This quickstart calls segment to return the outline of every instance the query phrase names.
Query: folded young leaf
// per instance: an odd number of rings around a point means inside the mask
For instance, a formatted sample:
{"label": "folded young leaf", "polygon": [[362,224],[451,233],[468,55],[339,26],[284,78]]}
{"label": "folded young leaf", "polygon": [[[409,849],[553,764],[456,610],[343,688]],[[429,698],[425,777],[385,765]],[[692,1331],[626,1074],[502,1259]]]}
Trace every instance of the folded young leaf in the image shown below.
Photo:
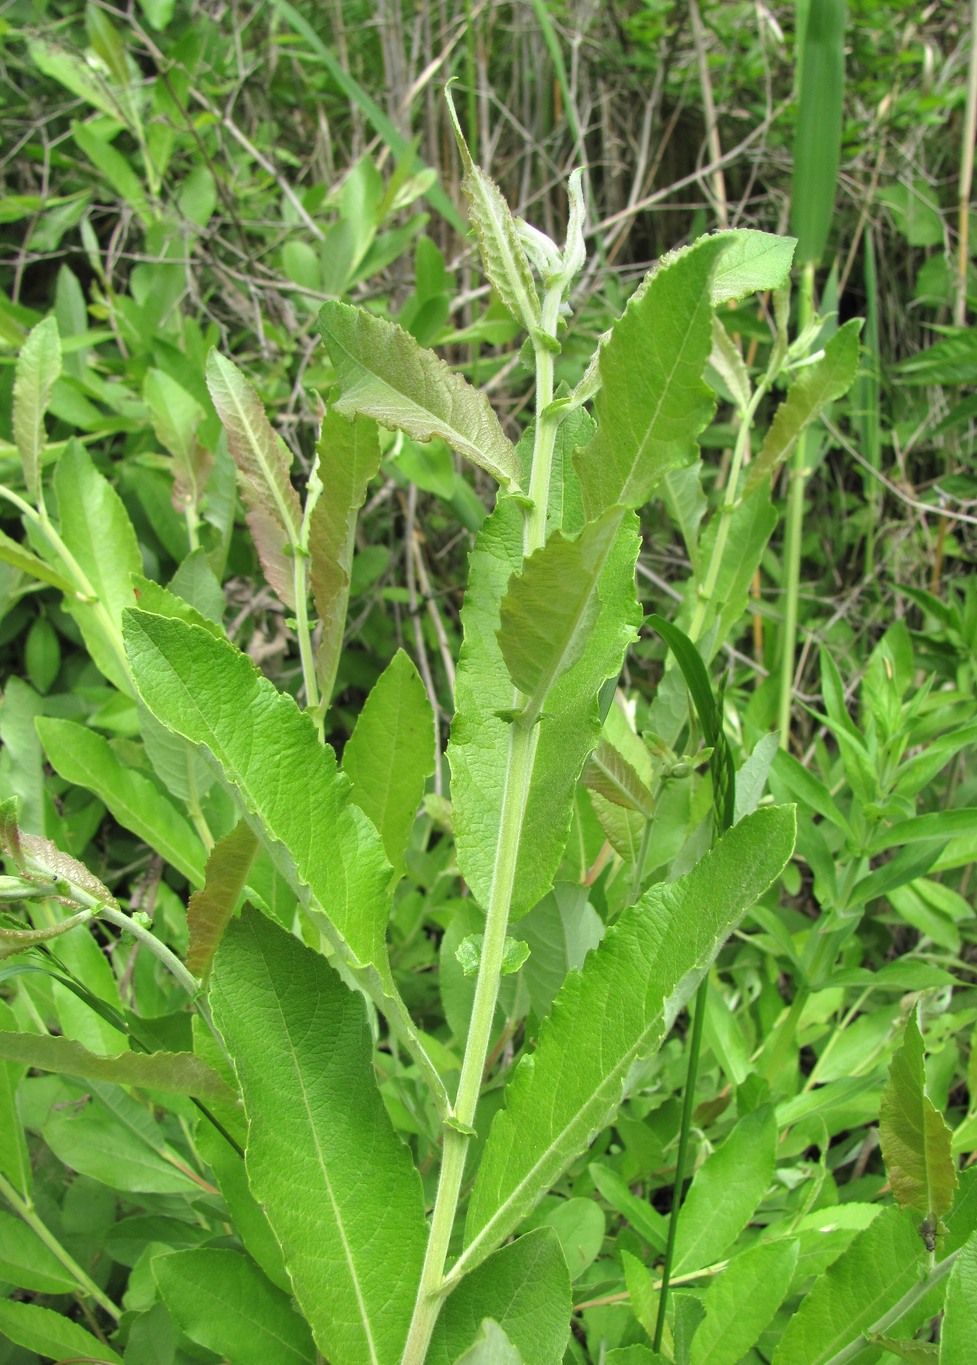
{"label": "folded young leaf", "polygon": [[562,1365],[569,1335],[572,1285],[561,1245],[553,1229],[541,1227],[502,1248],[471,1273],[446,1301],[434,1331],[425,1365],[452,1365],[458,1354],[473,1342],[481,1322],[487,1317],[497,1321],[524,1360],[535,1365]]}
{"label": "folded young leaf", "polygon": [[777,410],[759,453],[749,467],[744,487],[744,497],[756,490],[788,456],[800,435],[820,414],[826,406],[847,393],[856,376],[859,356],[859,339],[862,323],[861,319],[853,319],[843,325],[826,344],[823,356],[817,361],[800,369],[785,399]]}
{"label": "folded young leaf", "polygon": [[15,443],[21,459],[26,486],[31,499],[36,502],[39,494],[41,458],[46,441],[44,419],[54,386],[62,370],[61,344],[57,322],[53,314],[45,318],[31,330],[21,348],[15,370],[13,404],[13,431]]}
{"label": "folded young leaf", "polygon": [[242,1090],[249,1126],[246,1160],[250,1183],[282,1246],[296,1297],[323,1354],[335,1365],[398,1365],[409,1325],[426,1239],[423,1190],[409,1153],[391,1125],[373,1073],[371,1037],[363,1001],[320,956],[253,910],[229,926],[214,966],[212,992],[215,1020],[227,1044]]}
{"label": "folded young leaf", "polygon": [[926,1093],[922,1037],[914,1008],[907,1021],[902,1044],[893,1056],[881,1101],[879,1135],[883,1158],[895,1199],[900,1206],[918,1210],[929,1219],[935,1232],[940,1220],[951,1207],[957,1182],[956,1166],[951,1153],[951,1131]]}
{"label": "folded young leaf", "polygon": [[243,819],[215,844],[207,858],[204,885],[190,896],[187,911],[189,938],[186,962],[188,969],[199,978],[205,978],[208,974],[221,939],[245,887],[258,847],[257,836]]}
{"label": "folded young leaf", "polygon": [[440,436],[459,453],[494,476],[505,489],[517,490],[522,476],[514,450],[485,396],[432,352],[421,347],[412,336],[397,325],[349,305],[331,301],[324,304],[319,315],[319,328],[335,369],[342,397],[334,406],[340,414],[351,417],[364,414],[421,442]]}
{"label": "folded young leaf", "polygon": [[571,972],[541,1030],[538,1048],[520,1062],[506,1090],[506,1107],[495,1118],[486,1143],[468,1210],[465,1251],[452,1274],[471,1268],[511,1232],[572,1161],[607,1124],[623,1099],[631,1064],[657,1051],[678,1012],[692,995],[732,928],[785,865],[795,842],[795,819],[792,807],[761,809],[728,832],[691,872],[673,883],[656,885],[610,929],[599,947],[588,955],[580,972]]}
{"label": "folded young leaf", "polygon": [[388,859],[398,873],[403,871],[405,850],[424,794],[425,779],[434,770],[434,714],[424,686],[413,662],[403,650],[398,650],[367,698],[343,754],[343,771],[352,783],[352,799],[370,819],[381,836]]}
{"label": "folded young leaf", "polygon": [[611,803],[639,813],[649,820],[652,814],[653,800],[652,794],[633,767],[614,745],[603,734],[597,747],[589,759],[582,778],[583,784],[591,790],[598,793]]}
{"label": "folded young leaf", "polygon": [[295,610],[294,549],[300,544],[302,516],[301,504],[289,478],[290,456],[287,448],[270,426],[260,399],[238,368],[214,349],[208,356],[206,368],[207,386],[227,435],[228,447],[239,471],[239,483],[247,511],[247,519],[265,575],[272,589],[287,606]]}
{"label": "folded young leaf", "polygon": [[345,626],[357,513],[365,498],[367,486],[379,467],[381,453],[376,424],[364,418],[351,422],[330,408],[324,419],[317,447],[317,461],[310,485],[311,511],[308,515],[307,542],[311,587],[322,630],[316,663],[319,684],[327,700],[331,692],[341,651]]}
{"label": "folded young leaf", "polygon": [[[522,568],[522,510],[512,499],[502,499],[479,533],[472,552],[469,586],[462,614],[464,637],[456,679],[456,709],[448,752],[452,774],[452,808],[459,866],[480,906],[487,907],[498,872],[496,853],[503,803],[512,797],[512,746],[517,728],[509,718],[522,702],[510,678],[499,642],[500,608],[511,579]],[[626,514],[608,552],[594,593],[600,605],[582,652],[573,668],[557,679],[550,690],[550,705],[533,728],[524,818],[515,851],[512,917],[526,913],[550,888],[568,837],[574,789],[586,758],[596,745],[601,731],[597,695],[606,678],[616,676],[640,616],[635,598],[633,575],[638,543],[634,517]]]}
{"label": "folded young leaf", "polygon": [[695,439],[711,419],[715,399],[701,377],[712,346],[711,278],[726,244],[719,238],[704,238],[657,269],[637,291],[598,352],[598,389],[593,407],[599,428],[593,440],[576,456],[588,520],[614,505],[641,508],[667,471],[692,462],[699,451]]}
{"label": "folded young leaf", "polygon": [[508,312],[529,333],[540,324],[540,305],[530,266],[509,207],[495,182],[474,162],[460,128],[449,87],[445,92],[449,111],[465,170],[462,187],[469,206],[469,215],[477,236],[484,270]]}
{"label": "folded young leaf", "polygon": [[192,1053],[159,1052],[148,1054],[128,1051],[111,1057],[93,1053],[79,1043],[64,1037],[5,1031],[0,1033],[0,1058],[40,1070],[91,1080],[109,1081],[117,1084],[192,1096],[217,1103],[234,1103],[234,1092],[208,1064]]}

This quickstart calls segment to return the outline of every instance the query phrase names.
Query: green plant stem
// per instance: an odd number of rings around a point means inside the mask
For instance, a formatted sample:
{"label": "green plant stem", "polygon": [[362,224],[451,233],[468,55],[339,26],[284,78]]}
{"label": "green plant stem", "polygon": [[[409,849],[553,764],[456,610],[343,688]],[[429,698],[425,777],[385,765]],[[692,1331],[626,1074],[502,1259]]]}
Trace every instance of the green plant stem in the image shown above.
{"label": "green plant stem", "polygon": [[[486,1061],[490,1047],[519,850],[539,736],[538,726],[509,726],[507,768],[490,894],[488,899],[483,944],[462,1068],[453,1113],[446,1124],[440,1175],[417,1296],[403,1357],[403,1365],[423,1365],[445,1291],[445,1268]],[[553,395],[553,352],[543,344],[536,344],[536,424],[529,494],[524,526],[524,555],[526,559],[545,543],[551,465],[559,416],[546,412]],[[543,297],[541,331],[555,337],[561,291],[550,288]],[[527,699],[514,688],[513,709],[519,709]]]}
{"label": "green plant stem", "polygon": [[708,980],[708,974],[698,986],[688,1050],[688,1067],[684,1093],[673,1191],[672,1208],[661,1278],[661,1286],[653,1345],[656,1352],[660,1350],[666,1316],[669,1288],[679,1220],[678,1215],[681,1204],[690,1134],[695,1100],[695,1089],[704,1021]]}
{"label": "green plant stem", "polygon": [[847,1365],[873,1344],[873,1340],[893,1327],[939,1283],[948,1275],[960,1253],[958,1249],[933,1266],[928,1275],[916,1283],[891,1308],[847,1346],[825,1361],[823,1365]]}
{"label": "green plant stem", "polygon": [[77,1263],[38,1216],[31,1202],[20,1195],[4,1176],[0,1174],[0,1192],[14,1210],[77,1283],[80,1293],[90,1298],[116,1322],[120,1320],[122,1312]]}
{"label": "green plant stem", "polygon": [[[781,748],[789,748],[798,619],[801,558],[806,483],[808,476],[809,433],[804,432],[798,440],[789,465],[789,485],[784,548],[784,618],[782,632],[778,721]],[[813,316],[814,263],[804,265],[798,302],[798,331],[802,332]]]}

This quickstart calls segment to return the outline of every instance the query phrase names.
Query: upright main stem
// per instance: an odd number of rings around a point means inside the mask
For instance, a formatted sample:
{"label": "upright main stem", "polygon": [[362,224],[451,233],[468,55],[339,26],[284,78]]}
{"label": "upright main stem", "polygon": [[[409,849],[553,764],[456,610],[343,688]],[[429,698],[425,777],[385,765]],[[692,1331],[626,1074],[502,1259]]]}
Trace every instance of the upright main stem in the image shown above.
{"label": "upright main stem", "polygon": [[[403,1356],[403,1365],[423,1365],[444,1294],[445,1268],[485,1066],[491,1040],[519,851],[539,735],[538,726],[509,725],[507,766],[491,887],[488,900],[481,957],[460,1080],[452,1115],[445,1126],[441,1169],[417,1298]],[[544,546],[552,459],[559,416],[546,414],[553,398],[553,354],[544,344],[536,345],[536,426],[529,494],[531,504],[525,515],[523,545],[525,558]],[[540,331],[555,338],[560,300],[559,290],[550,290],[544,297]],[[526,699],[515,689],[513,705],[515,710]]]}

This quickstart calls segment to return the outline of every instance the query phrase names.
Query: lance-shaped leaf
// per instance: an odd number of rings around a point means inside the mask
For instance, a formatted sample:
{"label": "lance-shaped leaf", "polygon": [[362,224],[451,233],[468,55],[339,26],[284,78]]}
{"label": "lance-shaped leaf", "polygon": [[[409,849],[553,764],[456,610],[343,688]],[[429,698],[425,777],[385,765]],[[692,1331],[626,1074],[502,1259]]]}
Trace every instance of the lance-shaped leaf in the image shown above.
{"label": "lance-shaped leaf", "polygon": [[439,436],[465,457],[494,476],[502,486],[513,490],[519,487],[521,473],[515,452],[485,396],[398,325],[351,306],[329,300],[319,313],[319,328],[333,364],[342,396],[335,406],[340,414],[351,417],[362,413],[421,442]]}
{"label": "lance-shaped leaf", "polygon": [[408,1151],[392,1127],[373,1075],[371,1035],[362,998],[349,990],[323,958],[252,910],[248,911],[229,926],[215,963],[212,990],[215,1019],[225,1040],[241,1086],[249,1128],[246,1155],[249,1182],[281,1244],[296,1297],[323,1354],[335,1365],[398,1365],[418,1284],[426,1236],[422,1185]]}
{"label": "lance-shaped leaf", "polygon": [[208,975],[219,943],[242,894],[258,848],[257,838],[249,825],[243,819],[216,843],[208,856],[203,887],[194,892],[189,899],[187,913],[189,936],[186,966],[197,977],[204,978]]}
{"label": "lance-shaped leaf", "polygon": [[764,439],[760,452],[749,467],[744,487],[744,497],[757,489],[789,455],[798,437],[819,416],[826,406],[844,395],[854,381],[858,366],[861,319],[852,319],[841,327],[828,342],[820,359],[800,369],[787,396],[778,409]]}
{"label": "lance-shaped leaf", "polygon": [[120,825],[137,835],[194,884],[199,886],[203,880],[203,852],[199,838],[182,812],[166,797],[146,774],[124,764],[106,739],[92,730],[73,721],[39,717],[36,725],[49,762],[61,776],[73,784],[84,787],[98,795]]}
{"label": "lance-shaped leaf", "polygon": [[710,295],[714,306],[738,301],[754,293],[781,289],[788,283],[794,253],[797,243],[795,238],[749,229],[730,229],[711,234],[708,240],[724,242],[724,250],[711,280]]}
{"label": "lance-shaped leaf", "polygon": [[539,718],[552,685],[581,658],[600,608],[596,588],[622,520],[620,509],[611,509],[600,518],[587,524],[578,536],[569,541],[556,531],[542,548],[530,557],[520,574],[513,576],[500,608],[499,645],[512,682],[526,697],[521,709],[521,724],[532,725]]}
{"label": "lance-shaped leaf", "polygon": [[74,593],[74,587],[59,569],[53,568],[45,561],[0,530],[0,562],[5,562],[21,572],[56,587],[65,594]]}
{"label": "lance-shaped leaf", "polygon": [[656,885],[635,905],[626,910],[578,972],[571,972],[541,1029],[538,1048],[520,1062],[506,1090],[506,1106],[493,1121],[474,1186],[466,1226],[466,1247],[455,1271],[467,1270],[502,1241],[610,1120],[622,1100],[632,1064],[656,1051],[739,919],[784,867],[794,845],[795,821],[792,807],[772,807],[757,812],[730,830],[690,872],[675,882]]}
{"label": "lance-shaped leaf", "polygon": [[62,362],[59,332],[55,317],[50,314],[32,329],[22,347],[17,361],[14,380],[13,431],[15,443],[21,460],[28,492],[32,500],[37,501],[40,488],[40,462],[46,439],[44,420],[54,385],[61,372]]}
{"label": "lance-shaped leaf", "polygon": [[287,448],[271,428],[260,399],[238,368],[215,350],[210,351],[206,367],[207,384],[217,412],[227,434],[228,447],[238,469],[240,486],[247,510],[247,519],[267,581],[282,601],[295,610],[293,550],[301,543],[302,508],[289,476],[290,458]]}
{"label": "lance-shaped leaf", "polygon": [[445,90],[448,107],[465,170],[462,187],[469,206],[469,216],[477,235],[484,271],[508,312],[530,334],[540,323],[540,305],[530,266],[509,207],[495,182],[473,161],[459,124],[450,90]]}
{"label": "lance-shaped leaf", "polygon": [[894,1197],[900,1206],[921,1211],[935,1226],[951,1206],[958,1177],[951,1152],[951,1132],[925,1091],[923,1043],[915,1008],[907,1021],[902,1045],[893,1056],[881,1101],[879,1132],[882,1153]]}
{"label": "lance-shaped leaf", "polygon": [[588,519],[617,504],[638,508],[647,501],[667,470],[693,462],[698,450],[695,439],[711,418],[715,400],[701,377],[712,346],[712,306],[709,281],[726,244],[721,239],[705,238],[660,267],[635,294],[598,353],[598,389],[594,406],[599,428],[594,438],[576,457]]}
{"label": "lance-shaped leaf", "polygon": [[213,458],[197,440],[197,431],[206,416],[195,398],[165,371],[149,369],[143,383],[143,396],[151,416],[155,433],[163,448],[172,456],[174,477],[173,502],[177,510],[198,506]]}
{"label": "lance-shaped leaf", "polygon": [[602,736],[596,750],[589,759],[583,775],[583,784],[615,805],[640,813],[646,819],[651,819],[653,800],[652,794],[634,768],[620,752],[606,737]]}
{"label": "lance-shaped leaf", "polygon": [[338,772],[332,749],[319,743],[312,720],[258,672],[253,663],[230,643],[186,622],[132,610],[125,619],[126,648],[141,697],[157,719],[211,756],[269,842],[273,857],[308,900],[309,891],[327,914],[358,965],[372,964],[387,973],[385,938],[390,870],[375,830],[350,800],[349,781]]}
{"label": "lance-shaped leaf", "polygon": [[426,777],[434,770],[435,748],[434,715],[425,687],[412,661],[403,650],[398,650],[367,698],[343,754],[343,770],[352,784],[352,799],[367,814],[381,836],[388,859],[398,873],[404,870],[404,853],[423,797]]}
{"label": "lance-shaped leaf", "polygon": [[[506,803],[525,799],[525,814],[510,852],[515,864],[512,892],[512,915],[523,915],[550,889],[568,837],[574,789],[587,757],[597,743],[600,731],[598,693],[606,678],[617,675],[640,615],[634,593],[634,566],[638,545],[635,518],[626,514],[609,548],[596,590],[599,608],[580,658],[551,688],[546,712],[530,732],[528,767],[516,781],[514,753],[519,726],[504,718],[520,708],[520,694],[511,681],[499,643],[500,608],[511,578],[522,566],[522,509],[511,499],[502,499],[479,533],[472,552],[469,586],[462,614],[464,637],[456,680],[456,709],[448,752],[451,765],[453,822],[459,866],[478,903],[487,907],[500,869],[496,853]],[[514,819],[510,807],[504,819]]]}
{"label": "lance-shaped leaf", "polygon": [[53,1360],[97,1361],[99,1365],[124,1365],[119,1354],[85,1329],[61,1313],[35,1304],[3,1299],[0,1303],[0,1334],[7,1342]]}
{"label": "lance-shaped leaf", "polygon": [[163,1051],[147,1054],[129,1051],[113,1056],[95,1054],[73,1040],[63,1037],[4,1031],[0,1035],[0,1058],[36,1069],[91,1080],[105,1081],[164,1092],[193,1096],[217,1103],[234,1103],[235,1095],[222,1078],[202,1059],[191,1053],[175,1053]]}
{"label": "lance-shaped leaf", "polygon": [[447,1301],[436,1325],[425,1365],[453,1365],[459,1353],[474,1340],[480,1322],[487,1317],[499,1323],[524,1360],[535,1365],[561,1365],[568,1341],[571,1301],[571,1282],[561,1245],[552,1227],[533,1230],[495,1253],[462,1282]]}
{"label": "lance-shaped leaf", "polygon": [[377,831],[351,800],[350,783],[337,769],[334,751],[319,742],[312,719],[259,672],[249,659],[212,629],[134,610],[126,618],[126,646],[141,698],[161,723],[202,750],[237,793],[253,826],[263,837],[274,864],[294,888],[335,949],[395,1027],[426,1074],[438,1103],[448,1105],[443,1083],[425,1050],[391,976],[385,941],[391,871]]}
{"label": "lance-shaped leaf", "polygon": [[357,513],[365,498],[367,485],[379,468],[381,453],[376,425],[365,418],[351,423],[330,408],[325,417],[317,447],[317,459],[309,489],[311,508],[307,513],[307,548],[310,559],[310,578],[316,610],[323,629],[316,656],[318,680],[327,701],[332,690],[342,646],[348,600]]}

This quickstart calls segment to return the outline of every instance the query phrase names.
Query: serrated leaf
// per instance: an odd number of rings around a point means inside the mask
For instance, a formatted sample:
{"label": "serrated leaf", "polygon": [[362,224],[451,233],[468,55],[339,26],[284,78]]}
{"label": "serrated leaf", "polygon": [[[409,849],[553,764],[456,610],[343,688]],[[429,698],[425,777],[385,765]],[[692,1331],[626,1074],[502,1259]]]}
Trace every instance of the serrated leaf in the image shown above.
{"label": "serrated leaf", "polygon": [[[589,752],[596,746],[600,731],[598,692],[606,679],[618,673],[640,615],[634,595],[634,564],[638,546],[634,518],[626,515],[606,561],[597,589],[600,608],[580,659],[553,686],[544,716],[528,732],[502,716],[520,708],[520,695],[512,684],[497,638],[501,603],[512,577],[522,566],[523,509],[512,499],[502,499],[476,538],[462,620],[465,634],[456,677],[456,708],[448,751],[452,774],[453,821],[459,866],[478,904],[487,907],[500,870],[495,856],[504,802],[525,800],[525,813],[513,857],[512,916],[525,914],[550,889],[568,837],[574,790]],[[516,782],[512,773],[519,764],[527,769]],[[520,742],[517,732],[530,737]]]}
{"label": "serrated leaf", "polygon": [[724,248],[711,282],[710,291],[713,306],[736,302],[754,293],[778,290],[788,283],[797,241],[793,238],[751,229],[730,229],[711,234],[707,240],[724,242]]}
{"label": "serrated leaf", "polygon": [[445,96],[465,170],[462,187],[469,206],[469,215],[477,236],[484,270],[507,311],[530,334],[540,323],[540,304],[528,259],[508,204],[495,183],[473,160],[457,119],[450,89],[446,89]]}
{"label": "serrated leaf", "polygon": [[655,886],[635,905],[626,910],[578,972],[570,974],[541,1029],[537,1050],[521,1060],[506,1090],[506,1108],[496,1115],[484,1150],[469,1207],[462,1266],[472,1265],[510,1232],[609,1120],[622,1101],[631,1064],[655,1051],[740,917],[778,874],[793,850],[795,818],[791,808],[770,808],[755,813],[728,832],[690,873],[674,882]]}
{"label": "serrated leaf", "polygon": [[189,940],[186,965],[193,974],[202,979],[207,977],[221,939],[243,891],[258,848],[257,838],[249,825],[243,819],[215,844],[207,858],[204,885],[190,896],[187,909]]}
{"label": "serrated leaf", "polygon": [[633,767],[606,737],[602,736],[595,751],[589,759],[582,778],[583,785],[598,793],[613,804],[635,811],[650,819],[652,814],[653,800],[652,794]]}
{"label": "serrated leaf", "polygon": [[270,1283],[250,1258],[231,1249],[210,1247],[181,1250],[153,1257],[152,1270],[162,1298],[182,1330],[193,1341],[236,1365],[303,1365],[315,1365],[316,1353],[309,1327],[295,1311],[288,1295]]}
{"label": "serrated leaf", "polygon": [[33,328],[24,342],[17,360],[14,382],[13,413],[13,434],[22,465],[27,489],[32,501],[37,502],[40,488],[40,463],[46,440],[44,420],[54,385],[62,370],[61,346],[57,320],[50,314]]}
{"label": "serrated leaf", "polygon": [[67,781],[92,791],[101,799],[120,825],[136,834],[195,885],[203,882],[203,852],[199,839],[188,820],[147,775],[122,763],[108,741],[94,731],[73,721],[38,717],[36,726],[49,762]]}
{"label": "serrated leaf", "polygon": [[926,1094],[922,1036],[917,1021],[918,1006],[908,1018],[901,1047],[894,1053],[881,1100],[879,1134],[882,1153],[894,1197],[900,1206],[920,1211],[936,1225],[952,1204],[957,1181],[956,1167],[951,1152],[951,1131]]}
{"label": "serrated leaf", "polygon": [[968,1365],[977,1337],[977,1235],[973,1235],[961,1249],[950,1275],[940,1336],[940,1365]]}
{"label": "serrated leaf", "polygon": [[274,591],[288,608],[295,609],[294,550],[301,542],[302,508],[289,476],[290,458],[286,447],[270,426],[260,399],[238,368],[214,349],[208,356],[206,368],[207,386],[227,435],[228,447],[238,469],[240,486],[245,503],[248,523],[266,578]]}
{"label": "serrated leaf", "polygon": [[135,602],[131,576],[142,572],[142,559],[136,535],[123,502],[109,481],[96,469],[87,451],[77,440],[71,440],[58,462],[55,478],[61,537],[88,581],[92,596],[66,595],[64,605],[81,630],[87,647],[98,668],[117,688],[131,696],[132,686],[121,645],[121,612]]}
{"label": "serrated leaf", "polygon": [[308,515],[307,544],[311,587],[322,630],[316,658],[317,676],[324,693],[331,694],[343,641],[347,609],[357,513],[364,501],[368,484],[379,468],[381,453],[376,424],[364,418],[351,423],[330,408],[324,419],[317,447],[317,460],[310,486],[310,498],[317,483],[321,488]]}
{"label": "serrated leaf", "polygon": [[481,1322],[488,1317],[499,1323],[525,1361],[538,1365],[562,1365],[569,1335],[571,1292],[570,1277],[558,1238],[551,1228],[542,1228],[530,1232],[501,1249],[473,1271],[448,1298],[435,1327],[425,1365],[451,1365],[457,1355],[472,1343]]}
{"label": "serrated leaf", "polygon": [[924,1271],[925,1249],[910,1214],[905,1211],[891,1207],[884,1209],[817,1280],[788,1323],[772,1358],[773,1365],[827,1365],[838,1353],[849,1348],[910,1290],[916,1286]]}
{"label": "serrated leaf", "polygon": [[801,433],[817,418],[827,405],[847,393],[856,376],[859,354],[859,337],[862,324],[861,319],[853,319],[841,326],[828,342],[820,359],[800,369],[785,399],[778,408],[758,454],[749,467],[744,485],[744,498],[758,488],[787,457]]}
{"label": "serrated leaf", "polygon": [[281,1244],[296,1296],[321,1351],[336,1365],[398,1365],[417,1289],[426,1238],[422,1185],[407,1150],[392,1127],[373,1075],[371,1036],[362,999],[347,988],[323,958],[252,910],[248,910],[229,926],[215,963],[212,988],[215,1020],[225,1040],[241,1086],[249,1125],[246,1160],[249,1182]]}
{"label": "serrated leaf", "polygon": [[370,692],[343,752],[343,770],[352,785],[352,799],[370,819],[381,836],[387,857],[397,874],[404,870],[404,854],[424,792],[426,778],[433,772],[435,759],[434,713],[425,688],[413,662],[404,651],[399,649]]}
{"label": "serrated leaf", "polygon": [[486,397],[432,352],[419,346],[412,336],[397,325],[349,305],[331,301],[324,304],[319,315],[319,328],[335,369],[341,395],[334,408],[341,414],[352,418],[362,413],[421,442],[440,437],[470,461],[492,474],[503,487],[513,490],[519,488],[521,473],[515,453]]}
{"label": "serrated leaf", "polygon": [[90,1080],[94,1079],[181,1095],[190,1095],[218,1103],[234,1103],[235,1096],[218,1074],[206,1063],[192,1053],[155,1052],[150,1054],[129,1051],[110,1056],[92,1053],[80,1044],[65,1037],[3,1031],[0,1035],[0,1057],[32,1068]]}
{"label": "serrated leaf", "polygon": [[10,1343],[49,1358],[59,1360],[73,1359],[99,1362],[99,1365],[123,1365],[122,1357],[78,1324],[58,1312],[38,1305],[3,1299],[0,1303],[0,1334]]}
{"label": "serrated leaf", "polygon": [[712,346],[711,278],[725,244],[707,237],[662,266],[639,288],[598,353],[599,388],[593,405],[599,428],[593,440],[576,457],[588,520],[615,504],[638,508],[648,500],[666,471],[691,463],[697,455],[696,438],[711,418],[715,399],[701,377]]}
{"label": "serrated leaf", "polygon": [[535,723],[555,682],[575,664],[582,654],[601,606],[595,590],[622,522],[620,509],[612,509],[597,520],[587,524],[577,537],[567,541],[560,531],[554,532],[544,546],[528,559],[520,573],[512,577],[500,608],[499,646],[512,682],[524,695],[522,724]]}

